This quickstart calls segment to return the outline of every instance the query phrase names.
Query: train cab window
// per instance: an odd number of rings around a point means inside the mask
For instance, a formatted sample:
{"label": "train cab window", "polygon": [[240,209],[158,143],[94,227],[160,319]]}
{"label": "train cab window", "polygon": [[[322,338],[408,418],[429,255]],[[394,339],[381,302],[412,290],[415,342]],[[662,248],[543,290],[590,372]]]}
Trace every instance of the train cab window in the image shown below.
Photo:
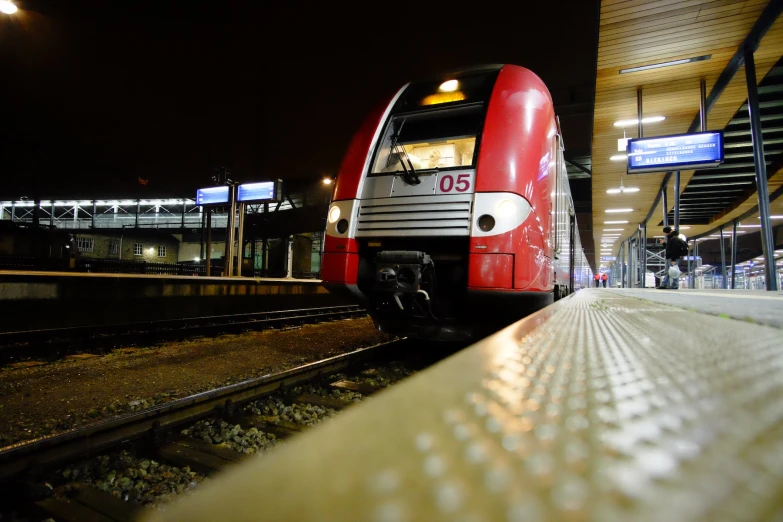
{"label": "train cab window", "polygon": [[[402,172],[412,166],[414,170],[465,168],[472,168],[475,163],[477,138],[480,132],[484,117],[483,106],[473,106],[402,114],[392,117],[388,123],[383,137],[377,149],[371,174],[382,174]],[[401,159],[405,161],[404,169],[401,163]]]}

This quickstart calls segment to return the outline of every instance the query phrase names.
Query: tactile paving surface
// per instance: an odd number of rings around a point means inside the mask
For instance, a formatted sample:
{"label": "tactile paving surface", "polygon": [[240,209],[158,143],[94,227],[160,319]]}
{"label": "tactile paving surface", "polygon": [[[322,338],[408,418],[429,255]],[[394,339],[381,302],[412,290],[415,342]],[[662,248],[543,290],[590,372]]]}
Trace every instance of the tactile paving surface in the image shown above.
{"label": "tactile paving surface", "polygon": [[682,310],[605,291],[585,290],[545,311],[512,326],[349,411],[269,454],[240,465],[157,516],[156,520],[364,520],[382,522],[423,521],[592,521],[783,520],[783,336],[779,329]]}

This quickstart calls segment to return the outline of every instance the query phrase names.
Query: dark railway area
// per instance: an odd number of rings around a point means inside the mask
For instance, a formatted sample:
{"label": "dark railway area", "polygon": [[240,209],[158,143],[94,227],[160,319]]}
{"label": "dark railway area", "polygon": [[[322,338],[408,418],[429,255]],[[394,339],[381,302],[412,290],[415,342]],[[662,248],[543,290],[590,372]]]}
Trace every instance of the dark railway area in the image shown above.
{"label": "dark railway area", "polygon": [[281,328],[341,319],[366,316],[366,312],[363,308],[353,305],[336,306],[236,314],[141,322],[5,332],[0,332],[0,365],[23,365],[30,361],[51,361],[73,353],[104,354],[114,349],[135,346],[153,346],[159,343],[273,328]]}
{"label": "dark railway area", "polygon": [[56,436],[0,449],[0,487],[5,498],[0,515],[1,521],[135,521],[148,510],[160,508],[179,495],[186,494],[222,470],[248,458],[259,458],[288,440],[391,386],[459,350],[463,346],[401,339],[361,349],[278,373],[211,390]]}

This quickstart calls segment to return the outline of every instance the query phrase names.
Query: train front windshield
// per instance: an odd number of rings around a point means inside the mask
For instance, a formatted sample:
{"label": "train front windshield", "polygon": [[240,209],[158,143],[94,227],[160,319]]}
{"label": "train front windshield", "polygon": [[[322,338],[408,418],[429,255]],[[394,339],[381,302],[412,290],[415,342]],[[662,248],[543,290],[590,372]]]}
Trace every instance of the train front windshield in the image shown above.
{"label": "train front windshield", "polygon": [[475,164],[476,144],[484,116],[483,106],[473,106],[396,116],[391,119],[379,147],[371,173],[378,174],[403,172],[407,168],[411,167],[416,170],[463,168],[472,168]]}
{"label": "train front windshield", "polygon": [[469,73],[455,78],[410,85],[395,104],[385,127],[383,136],[376,149],[370,175],[402,173],[408,170],[449,169],[474,168],[488,101],[498,73],[498,68]]}

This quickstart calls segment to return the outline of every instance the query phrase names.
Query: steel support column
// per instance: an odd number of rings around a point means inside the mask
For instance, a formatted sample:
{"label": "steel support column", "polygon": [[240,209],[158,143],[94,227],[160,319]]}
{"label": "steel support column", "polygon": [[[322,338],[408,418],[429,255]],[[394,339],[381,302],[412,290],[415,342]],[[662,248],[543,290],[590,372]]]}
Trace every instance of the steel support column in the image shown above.
{"label": "steel support column", "polygon": [[139,228],[140,205],[140,200],[137,200],[136,208],[135,221],[135,228]]}
{"label": "steel support column", "polygon": [[645,223],[641,226],[643,226],[643,243],[642,266],[642,282],[641,287],[646,289],[647,256],[647,224]]}
{"label": "steel support column", "polygon": [[675,171],[674,176],[674,219],[673,228],[679,232],[679,215],[680,193],[680,171]]}
{"label": "steel support column", "polygon": [[96,222],[97,206],[97,201],[93,200],[93,204],[91,220],[91,225],[94,230],[95,228]]}
{"label": "steel support column", "polygon": [[640,87],[637,91],[637,104],[638,134],[638,138],[643,138],[643,126],[642,121],[643,117],[642,100],[642,90]]}
{"label": "steel support column", "polygon": [[245,252],[243,236],[244,236],[244,224],[246,209],[246,203],[239,203],[239,218],[238,229],[237,246],[238,250],[237,255],[237,267],[236,271],[238,276],[242,276],[242,270],[244,258],[244,252]]}
{"label": "steel support column", "polygon": [[732,230],[732,239],[731,262],[731,289],[735,289],[736,278],[735,274],[736,268],[737,246],[737,222],[738,221],[734,220]]}
{"label": "steel support column", "polygon": [[203,211],[203,207],[199,207],[201,214],[201,226],[200,241],[200,245],[199,258],[203,261],[205,258],[205,245],[206,223],[206,215]]}
{"label": "steel support column", "polygon": [[706,98],[706,82],[703,78],[700,82],[700,123],[701,131],[704,132],[707,130],[707,121]]}
{"label": "steel support column", "polygon": [[212,221],[212,212],[211,208],[207,207],[206,209],[206,240],[205,253],[206,269],[205,274],[207,277],[211,276],[211,265],[212,243],[211,227]]}
{"label": "steel support column", "polygon": [[236,220],[236,196],[235,185],[231,184],[229,187],[230,209],[227,218],[226,240],[225,248],[224,277],[230,277],[233,275],[233,268],[234,246]]}
{"label": "steel support column", "polygon": [[667,189],[665,186],[661,191],[662,198],[663,212],[663,217],[662,222],[664,227],[668,226],[668,200]]}
{"label": "steel support column", "polygon": [[637,275],[637,279],[639,287],[643,287],[641,269],[643,263],[642,259],[643,255],[642,238],[641,230],[641,226],[638,226],[636,236],[637,251],[637,255],[635,261],[635,272]]}
{"label": "steel support column", "polygon": [[720,227],[719,231],[720,237],[720,253],[721,257],[722,277],[722,282],[721,289],[727,289],[726,272],[725,245],[723,230],[723,227]]}
{"label": "steel support column", "polygon": [[751,126],[751,134],[756,180],[761,232],[762,254],[765,264],[765,286],[767,291],[777,291],[777,283],[774,258],[774,246],[771,221],[766,166],[763,147],[763,140],[760,116],[759,103],[754,57],[752,49],[747,49],[745,55],[745,67],[748,96],[748,108]]}

